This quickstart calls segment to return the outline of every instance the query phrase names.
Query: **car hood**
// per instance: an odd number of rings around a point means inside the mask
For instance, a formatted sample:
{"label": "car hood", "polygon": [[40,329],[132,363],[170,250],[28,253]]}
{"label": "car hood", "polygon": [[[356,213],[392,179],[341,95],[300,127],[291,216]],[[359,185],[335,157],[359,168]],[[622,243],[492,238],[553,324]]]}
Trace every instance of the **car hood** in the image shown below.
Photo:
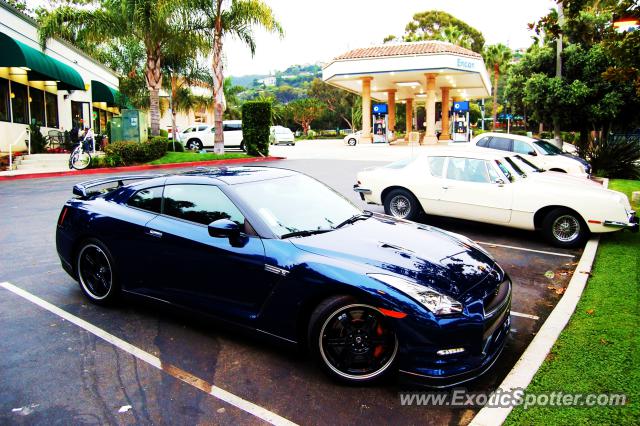
{"label": "car hood", "polygon": [[396,219],[389,216],[376,214],[369,219],[359,221],[334,231],[307,237],[291,239],[292,243],[300,249],[316,254],[344,260],[371,267],[371,272],[401,275],[422,284],[428,285],[454,296],[460,296],[484,280],[487,275],[496,269],[499,275],[503,274],[495,262],[486,252],[464,237],[459,238],[452,234],[437,228]]}

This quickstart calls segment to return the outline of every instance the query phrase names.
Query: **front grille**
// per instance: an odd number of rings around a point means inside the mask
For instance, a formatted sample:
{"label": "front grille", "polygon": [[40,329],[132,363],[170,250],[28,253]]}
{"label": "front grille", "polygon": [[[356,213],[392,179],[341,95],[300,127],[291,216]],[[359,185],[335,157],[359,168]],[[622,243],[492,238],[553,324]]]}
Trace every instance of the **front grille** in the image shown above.
{"label": "front grille", "polygon": [[511,282],[507,279],[500,284],[494,291],[485,297],[483,301],[485,316],[492,316],[495,312],[501,308],[508,298],[511,288]]}

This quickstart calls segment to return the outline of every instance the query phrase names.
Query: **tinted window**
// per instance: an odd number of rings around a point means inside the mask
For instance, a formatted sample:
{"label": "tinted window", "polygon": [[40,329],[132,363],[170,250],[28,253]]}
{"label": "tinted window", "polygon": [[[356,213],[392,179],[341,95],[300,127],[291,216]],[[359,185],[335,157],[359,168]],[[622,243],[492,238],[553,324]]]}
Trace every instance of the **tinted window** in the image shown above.
{"label": "tinted window", "polygon": [[28,124],[28,119],[29,115],[28,110],[28,103],[27,86],[15,82],[11,82],[12,99],[13,121],[15,123]]}
{"label": "tinted window", "polygon": [[170,185],[165,187],[164,196],[164,214],[186,220],[202,224],[207,225],[214,221],[221,219],[229,219],[240,225],[244,225],[244,218],[240,212],[224,193],[217,186],[201,185]]}
{"label": "tinted window", "polygon": [[487,147],[488,143],[490,138],[488,137],[484,137],[478,141],[476,145],[480,147]]}
{"label": "tinted window", "polygon": [[45,121],[44,92],[41,90],[31,87],[29,88],[31,120],[39,126],[45,126]]}
{"label": "tinted window", "polygon": [[513,143],[513,151],[517,153],[524,154],[528,154],[535,150],[528,143],[518,140],[514,140]]}
{"label": "tinted window", "polygon": [[0,78],[0,121],[10,121],[10,98],[9,85],[8,80],[4,79],[5,78]]}
{"label": "tinted window", "polygon": [[445,158],[446,157],[430,157],[428,158],[428,162],[430,173],[431,175],[435,177],[442,177]]}
{"label": "tinted window", "polygon": [[58,102],[57,95],[47,92],[45,92],[46,113],[46,117],[47,127],[58,128]]}
{"label": "tinted window", "polygon": [[198,129],[198,131],[203,131],[207,130],[207,126],[199,126]]}
{"label": "tinted window", "polygon": [[223,126],[223,131],[236,131],[241,130],[241,124],[237,123],[224,123]]}
{"label": "tinted window", "polygon": [[557,147],[549,142],[548,142],[544,140],[536,140],[535,139],[534,144],[542,150],[545,154],[550,155],[555,155],[562,154],[562,150]]}
{"label": "tinted window", "polygon": [[507,138],[497,137],[493,137],[490,141],[488,147],[494,149],[502,150],[507,151],[511,151],[511,146],[512,140]]}
{"label": "tinted window", "polygon": [[128,200],[128,205],[145,210],[157,213],[161,212],[162,191],[162,187],[156,187],[154,188],[150,188],[138,191]]}
{"label": "tinted window", "polygon": [[454,158],[450,157],[447,170],[447,178],[449,179],[465,181],[486,183],[490,182],[489,174],[488,174],[486,161],[477,159],[459,158]]}

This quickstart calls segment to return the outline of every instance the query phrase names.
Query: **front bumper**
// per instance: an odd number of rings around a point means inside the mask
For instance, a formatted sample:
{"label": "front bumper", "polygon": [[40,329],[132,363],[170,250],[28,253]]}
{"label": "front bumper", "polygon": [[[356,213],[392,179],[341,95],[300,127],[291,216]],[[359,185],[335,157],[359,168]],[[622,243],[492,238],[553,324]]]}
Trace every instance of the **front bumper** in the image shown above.
{"label": "front bumper", "polygon": [[639,232],[639,219],[636,215],[636,211],[633,211],[629,214],[627,223],[618,221],[609,221],[605,220],[603,223],[604,226],[630,230],[632,232]]}
{"label": "front bumper", "polygon": [[[511,306],[511,282],[507,280],[506,296],[497,304],[492,304],[482,323],[462,324],[447,326],[442,326],[438,337],[433,336],[427,340],[412,346],[404,355],[404,362],[400,362],[399,369],[402,382],[433,388],[448,388],[477,378],[485,373],[495,364],[503,350],[510,332],[511,322],[510,312]],[[464,348],[465,352],[447,355],[440,354],[437,350],[457,347]]]}

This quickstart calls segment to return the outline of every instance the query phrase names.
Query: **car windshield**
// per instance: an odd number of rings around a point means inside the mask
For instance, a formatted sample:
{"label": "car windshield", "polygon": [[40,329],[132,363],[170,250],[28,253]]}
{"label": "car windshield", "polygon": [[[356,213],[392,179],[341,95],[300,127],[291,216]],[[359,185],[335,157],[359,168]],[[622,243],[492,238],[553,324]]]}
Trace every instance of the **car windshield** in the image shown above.
{"label": "car windshield", "polygon": [[543,140],[538,139],[533,142],[545,155],[558,155],[563,153],[562,150],[557,147],[549,142],[544,140]]}
{"label": "car windshield", "polygon": [[544,172],[545,170],[538,167],[523,157],[519,155],[515,155],[517,156],[511,157],[523,170],[530,173],[533,172],[537,173]]}
{"label": "car windshield", "polygon": [[364,213],[360,209],[344,197],[325,185],[316,180],[304,175],[295,175],[282,178],[236,185],[236,191],[240,198],[254,209],[264,222],[278,237],[309,231],[309,233],[331,231],[347,220]]}
{"label": "car windshield", "polygon": [[281,134],[288,135],[292,133],[290,129],[286,128],[276,128],[275,132],[278,134]]}
{"label": "car windshield", "polygon": [[522,178],[526,178],[527,176],[526,172],[517,164],[513,157],[505,157],[504,159],[506,163],[506,165],[513,173],[511,173],[515,175],[518,177]]}

